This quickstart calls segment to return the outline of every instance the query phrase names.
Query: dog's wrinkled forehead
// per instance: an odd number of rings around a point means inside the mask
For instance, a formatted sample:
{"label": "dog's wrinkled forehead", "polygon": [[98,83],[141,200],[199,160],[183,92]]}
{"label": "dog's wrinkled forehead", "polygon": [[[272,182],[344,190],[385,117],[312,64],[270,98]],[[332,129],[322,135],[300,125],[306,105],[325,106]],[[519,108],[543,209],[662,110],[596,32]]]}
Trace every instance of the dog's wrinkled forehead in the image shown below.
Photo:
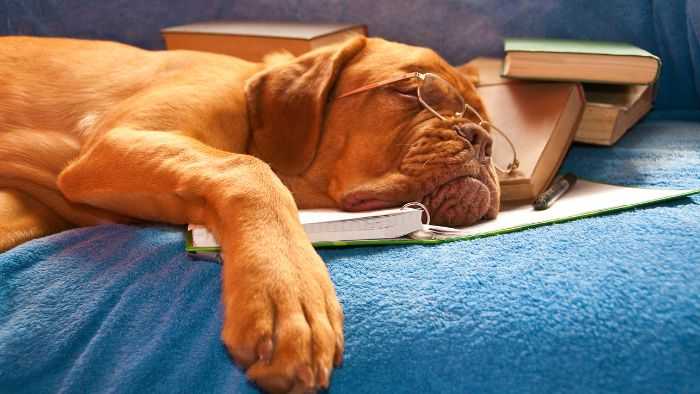
{"label": "dog's wrinkled forehead", "polygon": [[430,72],[439,75],[462,92],[466,87],[466,78],[458,72],[433,50],[428,48],[411,46],[394,42],[390,42],[380,39],[373,38],[368,40],[364,50],[355,57],[346,67],[345,71],[338,82],[339,91],[348,91],[366,84],[395,77],[408,72]]}

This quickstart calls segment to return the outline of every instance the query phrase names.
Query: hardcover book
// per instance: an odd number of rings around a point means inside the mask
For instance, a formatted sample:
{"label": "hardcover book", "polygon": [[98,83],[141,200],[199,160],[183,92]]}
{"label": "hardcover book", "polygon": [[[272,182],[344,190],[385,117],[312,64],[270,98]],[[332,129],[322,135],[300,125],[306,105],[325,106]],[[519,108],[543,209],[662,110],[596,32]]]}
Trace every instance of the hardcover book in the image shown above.
{"label": "hardcover book", "polygon": [[161,30],[167,49],[172,50],[181,49],[211,52],[234,56],[247,60],[257,62],[262,61],[265,55],[272,52],[287,51],[297,56],[319,47],[344,41],[354,35],[367,35],[367,29],[365,25],[352,24],[318,24],[282,22],[213,21],[166,28]]}
{"label": "hardcover book", "polygon": [[538,38],[506,38],[504,42],[505,57],[502,72],[503,76],[512,78],[587,82],[596,83],[625,84],[651,84],[655,82],[660,72],[661,62],[658,57],[642,49],[626,43],[577,40],[569,40]]}
{"label": "hardcover book", "polygon": [[[477,58],[462,67],[475,67],[479,72],[479,80],[476,88],[484,103],[491,122],[505,132],[512,141],[516,149],[520,165],[514,173],[506,175],[498,174],[501,187],[501,198],[502,202],[517,201],[532,202],[548,185],[556,174],[571,145],[585,107],[585,100],[581,85],[577,83],[511,81],[498,76],[502,61],[498,59],[486,58]],[[501,143],[503,139],[494,139],[494,144]],[[493,150],[500,149],[495,145]]]}
{"label": "hardcover book", "polygon": [[584,84],[584,90],[587,102],[582,120],[575,136],[575,141],[585,143],[610,146],[614,144],[635,124],[646,114],[651,110],[654,96],[654,85],[618,85]]}

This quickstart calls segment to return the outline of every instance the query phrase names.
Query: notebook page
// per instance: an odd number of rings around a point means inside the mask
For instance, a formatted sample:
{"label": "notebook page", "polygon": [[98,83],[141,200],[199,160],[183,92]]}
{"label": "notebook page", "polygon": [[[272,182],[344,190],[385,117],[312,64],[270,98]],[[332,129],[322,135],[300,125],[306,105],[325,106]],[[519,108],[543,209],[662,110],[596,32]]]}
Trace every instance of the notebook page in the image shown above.
{"label": "notebook page", "polygon": [[571,189],[558,200],[547,210],[537,211],[529,204],[506,208],[500,212],[495,220],[484,221],[468,227],[460,228],[460,236],[477,235],[498,232],[503,230],[521,227],[525,227],[545,222],[553,222],[580,216],[588,216],[605,211],[626,206],[636,205],[676,195],[682,195],[687,190],[648,189],[618,186],[587,181],[579,179]]}
{"label": "notebook page", "polygon": [[312,242],[367,239],[379,239],[396,238],[417,230],[422,228],[422,211],[410,208],[401,211],[383,215],[363,218],[356,218],[348,220],[314,223],[303,223],[304,228]]}
{"label": "notebook page", "polygon": [[307,209],[299,210],[299,218],[302,224],[319,223],[354,220],[365,220],[372,217],[390,215],[394,215],[404,213],[406,209],[402,210],[401,208],[391,208],[389,209],[385,209],[372,211],[358,212],[351,212],[341,211],[334,209]]}

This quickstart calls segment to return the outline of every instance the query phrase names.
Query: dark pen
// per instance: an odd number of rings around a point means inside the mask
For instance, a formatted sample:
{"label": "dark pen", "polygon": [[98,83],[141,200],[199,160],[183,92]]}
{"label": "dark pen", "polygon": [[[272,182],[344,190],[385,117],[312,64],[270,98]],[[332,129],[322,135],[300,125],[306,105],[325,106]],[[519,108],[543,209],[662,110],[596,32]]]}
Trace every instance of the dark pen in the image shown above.
{"label": "dark pen", "polygon": [[533,206],[535,210],[545,210],[552,206],[552,204],[570,189],[576,182],[576,176],[572,173],[567,173],[556,177],[549,188],[539,195],[534,201]]}

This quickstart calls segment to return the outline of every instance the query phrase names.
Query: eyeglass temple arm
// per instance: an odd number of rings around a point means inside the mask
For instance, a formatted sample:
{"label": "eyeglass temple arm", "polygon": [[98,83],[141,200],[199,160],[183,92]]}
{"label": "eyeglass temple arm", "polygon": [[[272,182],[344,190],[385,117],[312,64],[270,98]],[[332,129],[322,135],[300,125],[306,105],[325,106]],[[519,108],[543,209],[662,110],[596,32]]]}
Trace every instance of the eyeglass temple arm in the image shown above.
{"label": "eyeglass temple arm", "polygon": [[519,167],[519,161],[517,157],[517,151],[512,141],[505,132],[490,122],[483,119],[483,117],[472,106],[465,102],[465,113],[467,108],[471,112],[478,118],[480,127],[488,126],[503,136],[509,145],[513,153],[513,161],[508,166],[505,173],[511,173]]}
{"label": "eyeglass temple arm", "polygon": [[351,91],[345,93],[339,96],[336,96],[336,100],[342,98],[352,95],[363,92],[379,87],[400,81],[416,77],[417,78],[421,78],[425,75],[418,72],[412,72],[395,77],[391,79],[377,82],[373,83]]}
{"label": "eyeglass temple arm", "polygon": [[[412,78],[425,79],[426,74],[418,72],[411,72],[386,80],[373,83],[345,93],[335,97],[336,99],[340,99],[346,97],[373,89],[403,80]],[[506,140],[510,146],[513,153],[513,162],[508,165],[507,173],[511,173],[519,167],[519,161],[517,158],[517,151],[513,143],[509,137],[495,125],[483,119],[479,113],[471,106],[465,102],[465,112],[467,108],[479,119],[479,126],[483,127],[486,125],[500,133]],[[430,110],[441,119],[446,119],[427,105],[427,104],[423,103]],[[422,100],[419,95],[419,100]]]}

